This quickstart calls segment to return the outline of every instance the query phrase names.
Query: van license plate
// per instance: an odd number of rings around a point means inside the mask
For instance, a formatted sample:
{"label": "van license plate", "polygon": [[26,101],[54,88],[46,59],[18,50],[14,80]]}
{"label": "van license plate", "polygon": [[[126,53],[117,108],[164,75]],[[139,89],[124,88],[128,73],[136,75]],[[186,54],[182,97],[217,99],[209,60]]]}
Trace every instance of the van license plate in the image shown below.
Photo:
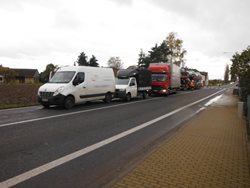
{"label": "van license plate", "polygon": [[42,101],[47,102],[48,102],[48,99],[42,99]]}

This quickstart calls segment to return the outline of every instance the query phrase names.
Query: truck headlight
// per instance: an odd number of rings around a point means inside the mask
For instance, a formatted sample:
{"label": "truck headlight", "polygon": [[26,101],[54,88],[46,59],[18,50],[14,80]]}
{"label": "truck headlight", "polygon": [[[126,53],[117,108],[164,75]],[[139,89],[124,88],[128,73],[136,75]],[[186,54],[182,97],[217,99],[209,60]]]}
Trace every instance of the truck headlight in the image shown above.
{"label": "truck headlight", "polygon": [[63,91],[65,87],[63,86],[59,87],[54,93],[53,96],[55,96],[59,94]]}

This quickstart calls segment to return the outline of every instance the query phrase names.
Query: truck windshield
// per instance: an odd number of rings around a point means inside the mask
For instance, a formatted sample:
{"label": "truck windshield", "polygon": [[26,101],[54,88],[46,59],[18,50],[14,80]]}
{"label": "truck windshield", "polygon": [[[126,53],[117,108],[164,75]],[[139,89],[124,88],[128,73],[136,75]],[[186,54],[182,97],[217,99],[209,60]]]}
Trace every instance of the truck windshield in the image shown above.
{"label": "truck windshield", "polygon": [[59,72],[56,72],[54,76],[53,76],[49,82],[50,83],[69,83],[72,79],[75,73],[75,71],[63,71]]}
{"label": "truck windshield", "polygon": [[116,85],[128,85],[129,79],[116,79]]}
{"label": "truck windshield", "polygon": [[166,75],[167,74],[152,74],[152,81],[166,81],[166,77],[167,79]]}

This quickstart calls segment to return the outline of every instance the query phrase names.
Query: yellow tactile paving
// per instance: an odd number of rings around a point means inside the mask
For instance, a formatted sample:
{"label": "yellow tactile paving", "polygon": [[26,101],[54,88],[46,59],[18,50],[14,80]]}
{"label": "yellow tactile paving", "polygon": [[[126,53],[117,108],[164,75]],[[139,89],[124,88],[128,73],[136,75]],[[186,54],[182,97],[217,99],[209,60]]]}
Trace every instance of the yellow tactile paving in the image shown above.
{"label": "yellow tactile paving", "polygon": [[217,106],[211,107],[203,112],[193,119],[186,123],[186,125],[171,138],[164,143],[155,151],[124,177],[114,185],[115,188],[132,187],[130,188],[177,187],[223,187],[227,188],[244,187],[250,187],[250,181],[247,152],[247,140],[245,126],[245,122],[237,117],[237,110],[236,105],[232,106]]}

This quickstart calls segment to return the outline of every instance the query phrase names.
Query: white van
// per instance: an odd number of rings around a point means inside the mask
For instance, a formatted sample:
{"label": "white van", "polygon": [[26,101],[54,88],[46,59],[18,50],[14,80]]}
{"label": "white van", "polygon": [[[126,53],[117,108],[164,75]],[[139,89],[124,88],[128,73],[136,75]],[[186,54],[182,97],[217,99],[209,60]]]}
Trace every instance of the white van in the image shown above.
{"label": "white van", "polygon": [[38,102],[47,108],[51,105],[63,105],[67,109],[73,108],[74,104],[78,104],[84,102],[94,100],[98,100],[103,99],[107,103],[111,102],[113,95],[115,91],[115,80],[114,73],[112,68],[105,68],[82,66],[70,66],[66,67],[63,67],[58,70],[50,80],[49,82],[41,86],[38,91]]}

